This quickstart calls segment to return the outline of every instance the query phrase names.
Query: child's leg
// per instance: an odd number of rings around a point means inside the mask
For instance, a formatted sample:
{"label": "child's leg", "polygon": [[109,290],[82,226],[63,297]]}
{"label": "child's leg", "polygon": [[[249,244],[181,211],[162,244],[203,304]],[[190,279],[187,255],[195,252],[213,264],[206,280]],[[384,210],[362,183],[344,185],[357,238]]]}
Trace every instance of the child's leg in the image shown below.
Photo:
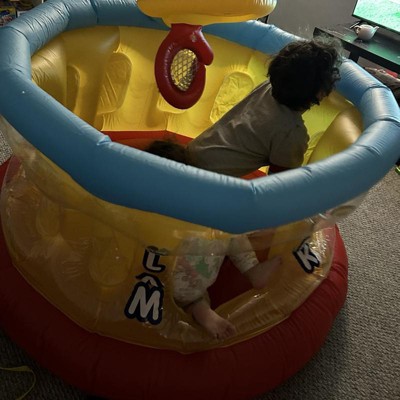
{"label": "child's leg", "polygon": [[261,262],[259,262],[258,258],[249,239],[246,235],[242,235],[233,238],[231,241],[231,247],[229,256],[234,264],[243,275],[247,277],[247,278],[255,289],[260,289],[266,286],[270,275],[275,269],[278,266],[283,262],[280,256]]}
{"label": "child's leg", "polygon": [[243,273],[250,282],[255,289],[261,289],[265,287],[271,274],[282,262],[280,255],[269,260],[259,263],[250,269]]}
{"label": "child's leg", "polygon": [[218,315],[215,311],[211,309],[209,303],[203,298],[191,304],[185,308],[186,311],[192,314],[193,318],[204,328],[205,328],[212,337],[223,340],[235,334],[236,331],[234,326],[227,320]]}

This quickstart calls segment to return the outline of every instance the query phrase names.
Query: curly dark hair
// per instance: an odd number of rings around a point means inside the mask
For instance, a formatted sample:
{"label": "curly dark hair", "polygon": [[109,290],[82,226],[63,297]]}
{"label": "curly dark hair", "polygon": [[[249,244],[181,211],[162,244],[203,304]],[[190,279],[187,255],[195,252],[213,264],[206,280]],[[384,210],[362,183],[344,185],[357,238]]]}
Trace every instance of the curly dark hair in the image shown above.
{"label": "curly dark hair", "polygon": [[150,143],[148,147],[143,150],[147,152],[164,158],[165,158],[185,164],[191,165],[191,159],[185,147],[177,142],[173,140],[167,139],[162,139],[160,140],[156,140]]}
{"label": "curly dark hair", "polygon": [[340,79],[339,67],[341,63],[341,46],[339,41],[322,37],[318,37],[307,41],[303,40],[290,43],[283,48],[272,60],[269,66],[268,73],[272,88],[272,96],[280,103],[285,105],[294,110],[301,111],[308,110],[313,104],[318,104],[321,99],[329,94],[333,90],[336,81]]}

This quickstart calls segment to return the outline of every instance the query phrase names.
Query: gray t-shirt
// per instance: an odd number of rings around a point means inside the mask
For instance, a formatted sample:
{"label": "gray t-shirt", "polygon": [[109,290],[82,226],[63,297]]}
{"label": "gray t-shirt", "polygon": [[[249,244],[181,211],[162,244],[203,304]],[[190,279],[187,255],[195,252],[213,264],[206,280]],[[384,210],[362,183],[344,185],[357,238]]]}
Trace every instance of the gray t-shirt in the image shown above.
{"label": "gray t-shirt", "polygon": [[293,168],[301,166],[309,138],[300,112],[294,111],[276,101],[272,96],[270,82],[265,82],[256,88],[242,101],[235,106],[213,125],[188,144],[188,150],[194,166],[223,174],[235,176],[243,176],[263,166],[273,164],[280,167]]}

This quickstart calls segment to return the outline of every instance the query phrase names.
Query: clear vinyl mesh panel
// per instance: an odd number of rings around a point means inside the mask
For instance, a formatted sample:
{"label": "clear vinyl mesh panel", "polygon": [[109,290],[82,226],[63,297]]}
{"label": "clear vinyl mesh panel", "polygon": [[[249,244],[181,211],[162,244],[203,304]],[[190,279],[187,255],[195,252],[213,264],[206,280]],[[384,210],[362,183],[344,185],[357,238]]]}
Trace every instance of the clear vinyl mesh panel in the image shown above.
{"label": "clear vinyl mesh panel", "polygon": [[[234,235],[155,214],[127,208],[108,203],[93,196],[78,185],[66,174],[23,139],[13,128],[6,124],[6,134],[16,154],[9,167],[1,194],[1,215],[5,236],[14,264],[29,283],[54,305],[81,326],[89,330],[118,339],[147,346],[190,352],[220,346],[220,342],[212,340],[174,301],[175,272],[180,264],[202,265],[204,274],[209,273],[211,263],[221,263],[226,279],[215,281],[212,292],[227,291],[224,301],[217,305],[217,312],[235,325],[237,332],[226,344],[242,341],[270,328],[289,316],[312,292],[329,272],[333,251],[335,234],[333,224],[354,208],[356,204],[347,204],[320,215],[277,228],[240,235]],[[232,245],[244,241],[250,243],[259,260],[280,256],[282,263],[273,270],[265,287],[261,290],[247,289],[238,293],[229,293],[229,288],[238,274],[228,259],[248,252],[250,248]]]}

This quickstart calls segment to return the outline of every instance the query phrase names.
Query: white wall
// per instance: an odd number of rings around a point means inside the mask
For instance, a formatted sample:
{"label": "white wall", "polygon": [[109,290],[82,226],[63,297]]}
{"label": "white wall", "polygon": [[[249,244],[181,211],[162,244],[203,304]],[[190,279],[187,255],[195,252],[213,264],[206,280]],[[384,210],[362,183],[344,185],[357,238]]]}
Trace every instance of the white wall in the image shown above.
{"label": "white wall", "polygon": [[351,16],[356,0],[277,0],[276,7],[269,17],[268,22],[275,25],[284,30],[305,38],[311,38],[315,26],[326,27],[342,24],[349,23],[349,27],[356,20]]}

